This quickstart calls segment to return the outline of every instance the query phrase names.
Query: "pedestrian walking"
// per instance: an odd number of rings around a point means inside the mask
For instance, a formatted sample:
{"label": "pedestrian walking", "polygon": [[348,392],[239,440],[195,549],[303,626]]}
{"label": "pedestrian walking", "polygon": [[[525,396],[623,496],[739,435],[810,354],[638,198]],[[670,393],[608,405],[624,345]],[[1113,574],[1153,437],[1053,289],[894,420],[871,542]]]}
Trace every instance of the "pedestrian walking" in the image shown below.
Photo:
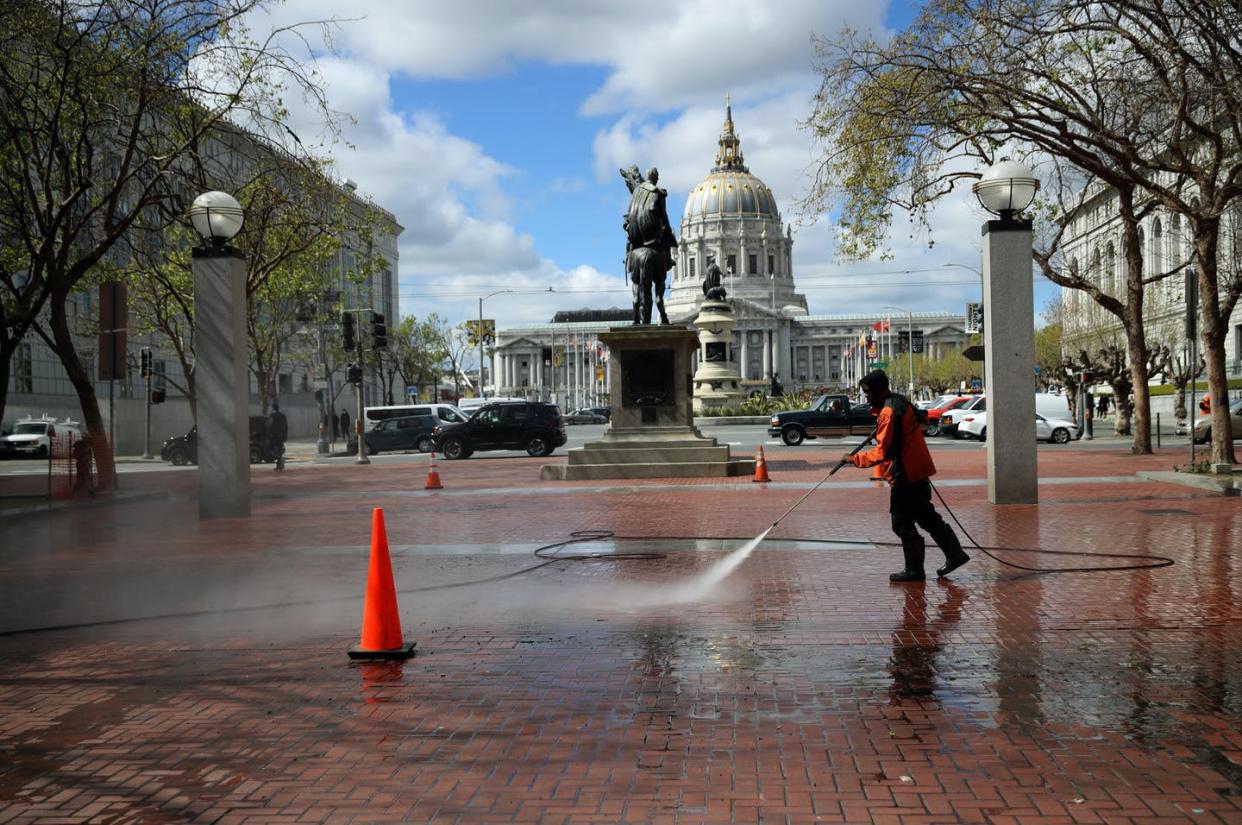
{"label": "pedestrian walking", "polygon": [[342,409],[339,415],[339,425],[341,437],[348,443],[349,438],[349,432],[350,416],[346,409]]}
{"label": "pedestrian walking", "polygon": [[278,403],[274,403],[269,420],[269,437],[276,460],[275,472],[283,471],[285,460],[285,442],[287,438],[288,430],[287,417],[280,410]]}
{"label": "pedestrian walking", "polygon": [[892,531],[901,539],[905,564],[902,570],[889,576],[891,582],[924,581],[925,542],[916,525],[928,533],[944,553],[946,562],[935,572],[943,578],[970,560],[954,531],[935,510],[931,500],[930,476],[936,472],[919,422],[912,405],[905,397],[890,392],[888,375],[882,370],[875,370],[862,378],[859,383],[877,419],[876,444],[872,449],[843,455],[842,461],[861,468],[877,466],[890,487],[890,511]]}
{"label": "pedestrian walking", "polygon": [[1107,413],[1109,405],[1108,395],[1100,395],[1097,404],[1097,412],[1100,417],[1103,417]]}

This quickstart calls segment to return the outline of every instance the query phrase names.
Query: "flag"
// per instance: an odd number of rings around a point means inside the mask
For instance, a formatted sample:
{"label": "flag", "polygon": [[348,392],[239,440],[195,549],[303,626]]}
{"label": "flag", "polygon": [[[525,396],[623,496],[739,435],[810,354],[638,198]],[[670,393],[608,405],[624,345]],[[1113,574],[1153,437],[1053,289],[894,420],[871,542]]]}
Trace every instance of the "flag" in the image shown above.
{"label": "flag", "polygon": [[890,319],[885,319],[883,322],[883,331],[888,333],[891,329]]}
{"label": "flag", "polygon": [[873,331],[878,332],[883,330],[883,321],[878,321],[874,323],[873,322],[872,327]]}
{"label": "flag", "polygon": [[860,334],[859,342],[859,346],[865,348],[867,344],[867,337],[865,333]]}

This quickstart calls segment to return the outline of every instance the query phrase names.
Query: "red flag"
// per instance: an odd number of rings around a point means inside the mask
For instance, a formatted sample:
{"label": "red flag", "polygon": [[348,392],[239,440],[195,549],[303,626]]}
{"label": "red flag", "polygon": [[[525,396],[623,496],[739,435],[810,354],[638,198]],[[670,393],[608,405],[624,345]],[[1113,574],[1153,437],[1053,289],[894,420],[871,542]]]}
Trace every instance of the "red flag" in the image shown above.
{"label": "red flag", "polygon": [[883,322],[879,321],[873,323],[872,328],[874,331],[878,332],[882,331],[884,327]]}

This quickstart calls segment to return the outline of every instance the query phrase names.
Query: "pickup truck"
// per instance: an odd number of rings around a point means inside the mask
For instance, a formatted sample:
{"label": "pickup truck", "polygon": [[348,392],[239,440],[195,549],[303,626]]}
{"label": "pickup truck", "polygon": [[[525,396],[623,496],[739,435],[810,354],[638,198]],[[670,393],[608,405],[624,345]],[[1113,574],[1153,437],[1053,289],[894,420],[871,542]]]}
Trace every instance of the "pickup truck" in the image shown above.
{"label": "pickup truck", "polygon": [[795,446],[807,439],[822,437],[841,437],[849,435],[869,435],[875,427],[876,421],[867,403],[856,404],[851,402],[848,396],[843,395],[825,395],[815,398],[808,409],[781,412],[771,416],[768,432],[769,436],[780,437],[786,445]]}

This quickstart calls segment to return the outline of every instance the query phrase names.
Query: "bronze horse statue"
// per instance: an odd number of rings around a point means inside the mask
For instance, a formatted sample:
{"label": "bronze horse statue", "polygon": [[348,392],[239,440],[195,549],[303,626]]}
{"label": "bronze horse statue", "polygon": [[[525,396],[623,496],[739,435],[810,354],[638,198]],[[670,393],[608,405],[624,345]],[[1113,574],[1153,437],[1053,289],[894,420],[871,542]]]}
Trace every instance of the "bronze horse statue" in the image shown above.
{"label": "bronze horse statue", "polygon": [[657,309],[661,324],[670,324],[664,306],[664,296],[668,271],[675,263],[671,252],[677,245],[666,212],[667,191],[657,187],[658,171],[654,168],[648,171],[648,179],[643,181],[636,165],[620,172],[631,193],[631,200],[623,222],[627,235],[626,272],[630,282],[633,299],[633,321],[635,325],[651,323],[653,302]]}

